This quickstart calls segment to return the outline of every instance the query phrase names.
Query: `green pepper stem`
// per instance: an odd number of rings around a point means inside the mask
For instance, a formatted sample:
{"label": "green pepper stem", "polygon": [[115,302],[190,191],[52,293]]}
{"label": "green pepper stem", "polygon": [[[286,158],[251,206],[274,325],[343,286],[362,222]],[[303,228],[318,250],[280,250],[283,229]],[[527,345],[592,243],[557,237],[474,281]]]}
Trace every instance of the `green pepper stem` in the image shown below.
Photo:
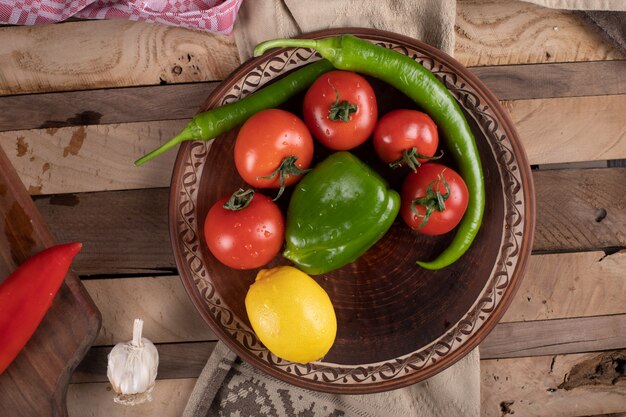
{"label": "green pepper stem", "polygon": [[198,130],[193,121],[189,125],[178,134],[157,148],[140,158],[135,161],[135,166],[141,166],[146,162],[158,156],[185,141],[192,140],[201,140],[196,130]]}
{"label": "green pepper stem", "polygon": [[[332,62],[334,58],[339,56],[342,50],[342,36],[319,39],[278,39],[270,40],[260,43],[254,50],[254,56],[256,57],[261,55],[269,49],[281,47],[291,47],[310,48],[317,51],[325,58]],[[338,69],[337,65],[333,65]]]}
{"label": "green pepper stem", "polygon": [[270,49],[281,47],[295,47],[312,48],[316,48],[318,44],[317,40],[311,39],[273,39],[261,43],[256,46],[253,52],[253,56],[257,57],[261,55]]}

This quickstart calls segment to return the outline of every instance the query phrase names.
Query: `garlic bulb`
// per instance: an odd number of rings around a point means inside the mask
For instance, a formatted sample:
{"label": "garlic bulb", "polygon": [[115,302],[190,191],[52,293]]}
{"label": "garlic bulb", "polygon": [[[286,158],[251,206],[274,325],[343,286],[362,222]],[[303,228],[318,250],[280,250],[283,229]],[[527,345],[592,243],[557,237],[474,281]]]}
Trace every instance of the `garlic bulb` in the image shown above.
{"label": "garlic bulb", "polygon": [[108,356],[108,362],[107,375],[116,395],[114,402],[127,405],[135,405],[152,400],[151,393],[155,384],[159,359],[157,350],[153,343],[142,337],[143,320],[135,319],[133,329],[133,340],[126,343],[117,343]]}

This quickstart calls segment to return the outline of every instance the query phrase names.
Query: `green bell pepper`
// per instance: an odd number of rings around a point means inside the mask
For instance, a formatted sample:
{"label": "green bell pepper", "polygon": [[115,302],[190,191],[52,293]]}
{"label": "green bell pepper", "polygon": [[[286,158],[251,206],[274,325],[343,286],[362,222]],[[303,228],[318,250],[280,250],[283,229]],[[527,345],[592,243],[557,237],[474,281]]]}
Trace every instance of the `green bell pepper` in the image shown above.
{"label": "green bell pepper", "polygon": [[322,274],[339,268],[354,261],[378,241],[389,229],[398,213],[400,205],[400,197],[376,172],[349,152],[336,152],[321,162],[296,185],[288,207],[286,231],[286,248],[283,255],[306,273],[313,275]]}

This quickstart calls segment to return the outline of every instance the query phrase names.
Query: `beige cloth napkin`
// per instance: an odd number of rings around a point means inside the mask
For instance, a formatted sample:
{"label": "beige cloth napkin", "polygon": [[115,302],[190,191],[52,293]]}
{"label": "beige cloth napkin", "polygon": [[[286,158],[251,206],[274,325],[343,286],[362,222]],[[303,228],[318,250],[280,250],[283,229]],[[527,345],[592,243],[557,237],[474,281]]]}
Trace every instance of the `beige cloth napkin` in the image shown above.
{"label": "beige cloth napkin", "polygon": [[[480,416],[480,374],[478,348],[458,363],[424,382],[385,393],[365,395],[333,395],[302,389],[270,377],[242,361],[220,341],[212,354],[195,387],[185,411],[184,417],[217,416],[308,416],[417,417],[453,416],[476,417]],[[254,47],[261,41],[282,37],[292,37],[301,33],[336,27],[370,27],[398,33],[422,40],[450,54],[454,48],[454,23],[456,12],[456,0],[390,0],[386,1],[368,0],[245,0],[240,10],[235,28],[235,37],[242,62],[249,58]]]}
{"label": "beige cloth napkin", "polygon": [[454,24],[456,12],[456,0],[323,0],[245,0],[239,12],[234,33],[242,62],[249,58],[254,47],[262,41],[275,38],[290,37],[303,33],[325,29],[343,27],[363,27],[380,29],[398,33],[421,40],[451,55],[454,49]]}

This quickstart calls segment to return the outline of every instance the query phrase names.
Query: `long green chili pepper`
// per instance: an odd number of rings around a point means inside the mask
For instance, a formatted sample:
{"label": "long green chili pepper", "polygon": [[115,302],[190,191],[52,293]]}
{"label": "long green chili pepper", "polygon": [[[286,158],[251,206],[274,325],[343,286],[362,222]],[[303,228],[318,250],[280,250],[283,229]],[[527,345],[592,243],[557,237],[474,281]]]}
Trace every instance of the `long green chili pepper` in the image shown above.
{"label": "long green chili pepper", "polygon": [[335,68],[326,60],[321,60],[304,67],[269,85],[245,98],[233,103],[227,104],[196,115],[180,133],[156,149],[135,161],[135,165],[139,166],[183,142],[190,140],[210,140],[219,135],[229,131],[242,124],[250,117],[259,111],[278,106],[294,95],[310,86],[320,75]]}
{"label": "long green chili pepper", "polygon": [[482,168],[475,140],[468,124],[456,100],[441,82],[429,71],[412,59],[400,53],[371,43],[351,35],[344,35],[317,40],[311,39],[280,39],[263,42],[255,48],[254,55],[259,56],[267,50],[276,47],[296,47],[311,48],[317,51],[338,69],[353,71],[375,77],[393,86],[403,92],[426,111],[434,120],[443,133],[446,143],[458,166],[460,173],[467,185],[470,197],[467,210],[450,245],[435,259],[429,262],[418,261],[417,264],[425,268],[434,270],[444,268],[459,259],[471,245],[481,225],[485,203],[485,189]]}

